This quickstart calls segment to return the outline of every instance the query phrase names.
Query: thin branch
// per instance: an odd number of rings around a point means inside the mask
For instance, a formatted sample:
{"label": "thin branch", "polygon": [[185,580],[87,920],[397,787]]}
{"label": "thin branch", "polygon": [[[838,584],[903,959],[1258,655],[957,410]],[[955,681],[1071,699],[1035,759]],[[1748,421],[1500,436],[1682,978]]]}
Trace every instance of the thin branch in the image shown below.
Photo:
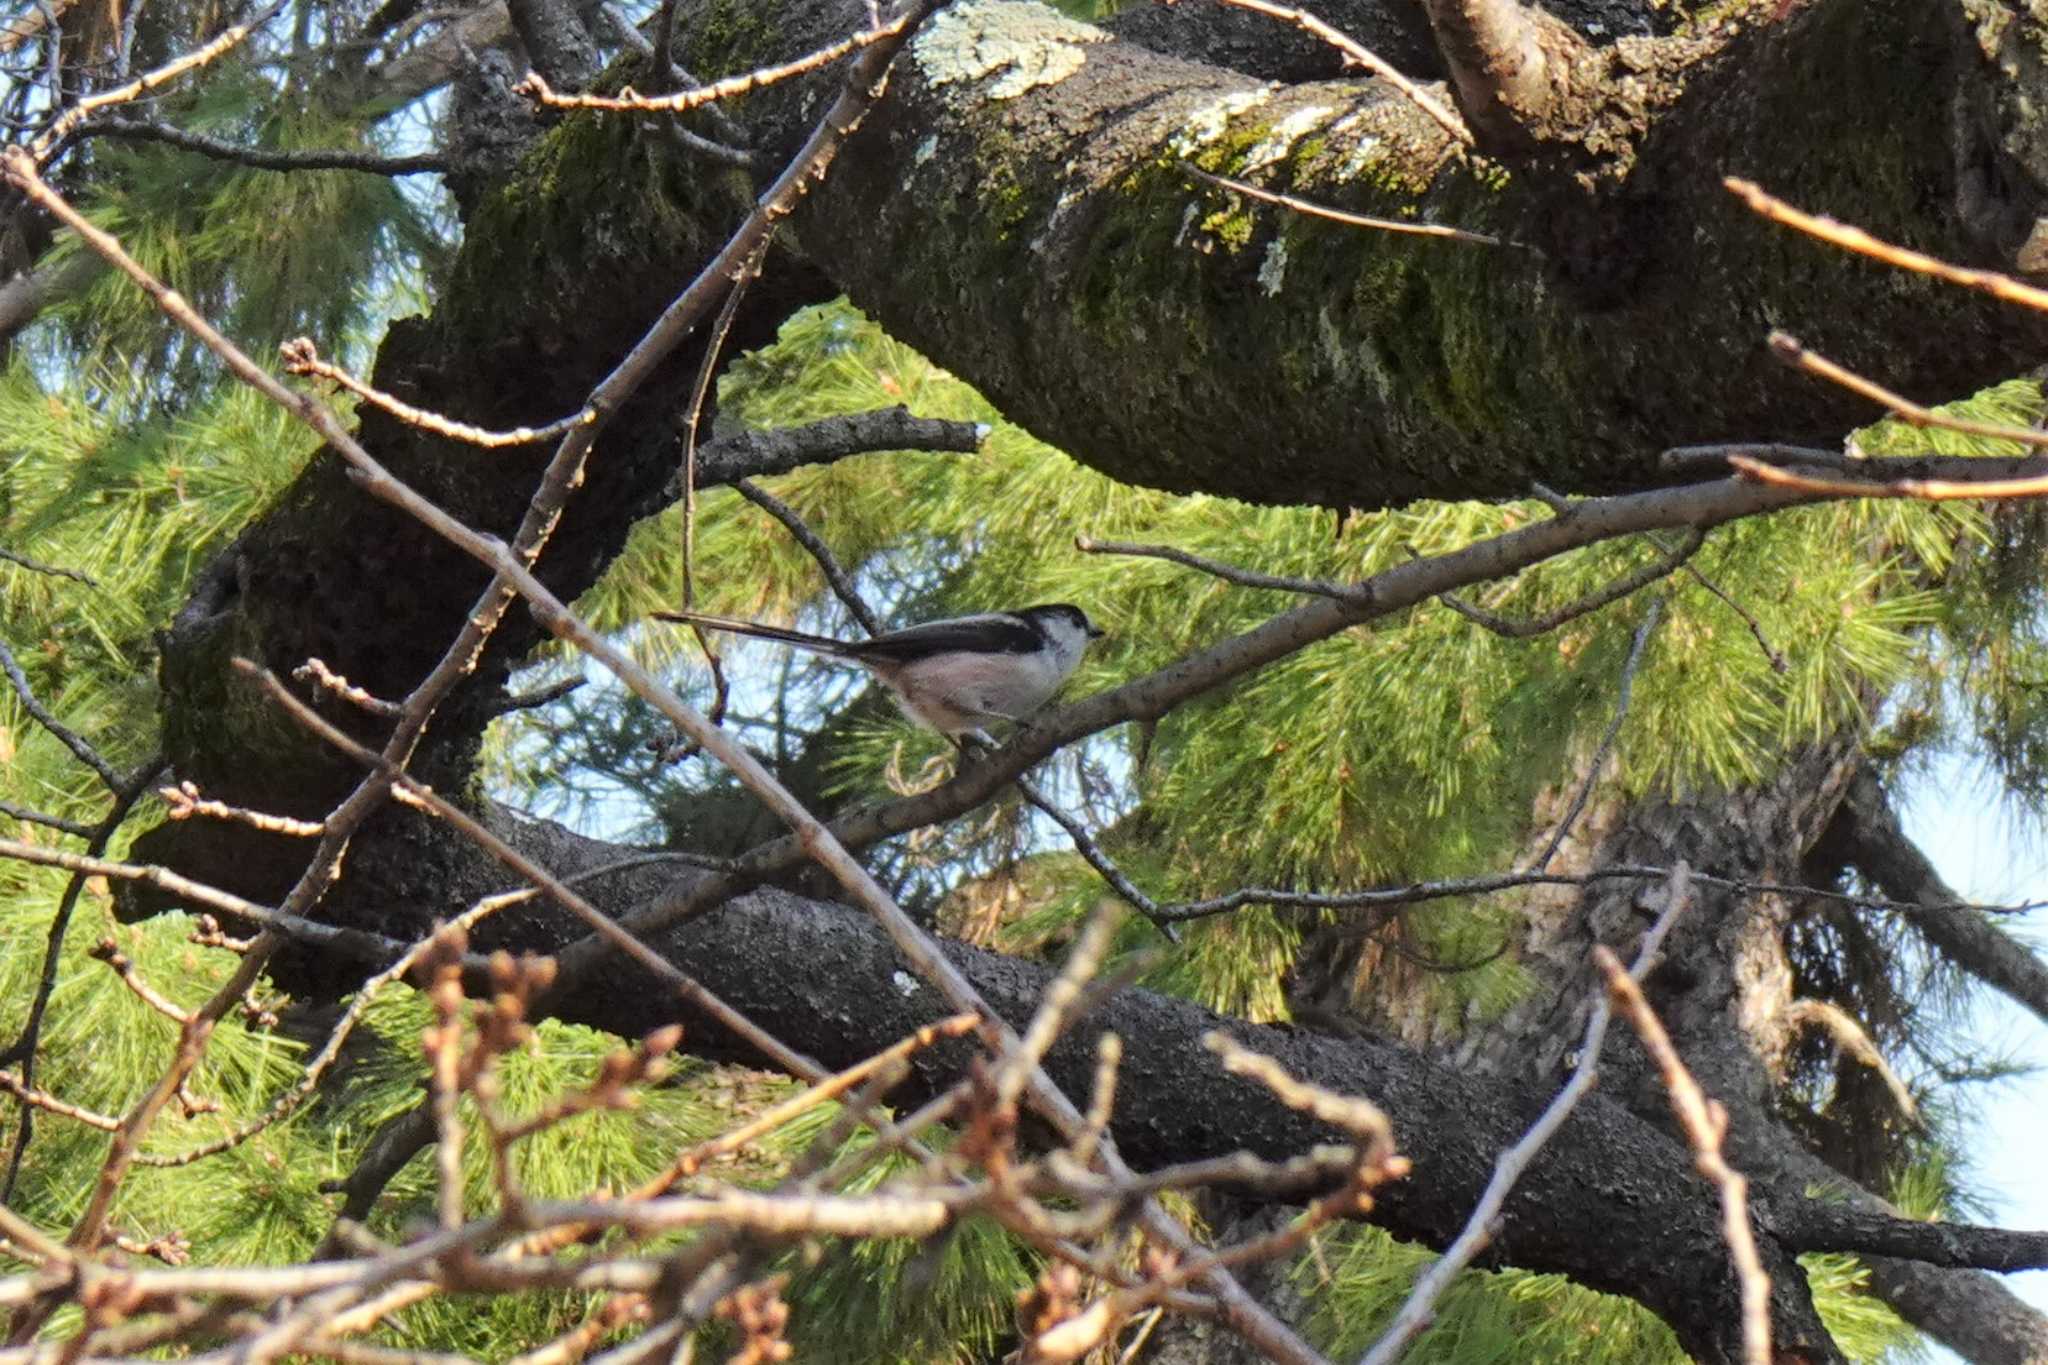
{"label": "thin branch", "polygon": [[24,1082],[17,1073],[0,1069],[0,1091],[12,1096],[24,1104],[108,1132],[119,1130],[120,1120],[67,1102]]}
{"label": "thin branch", "polygon": [[1975,481],[1904,479],[1885,482],[1826,478],[1801,474],[1737,456],[1728,460],[1740,476],[1756,483],[1808,495],[1833,498],[1846,497],[1902,498],[1936,501],[1979,499],[2018,499],[2048,495],[2048,475],[2018,479],[1986,479]]}
{"label": "thin branch", "polygon": [[615,96],[557,93],[538,72],[530,72],[513,90],[544,107],[567,109],[589,109],[636,113],[681,113],[733,97],[743,96],[769,85],[825,67],[851,53],[898,38],[907,31],[914,8],[884,26],[868,29],[787,63],[762,68],[696,88],[663,96],[641,96],[628,87]]}
{"label": "thin branch", "polygon": [[[2048,432],[2028,427],[1947,416],[1916,403],[1806,348],[1798,339],[1782,331],[1773,331],[1766,341],[1774,357],[1785,364],[1835,384],[1889,410],[1898,419],[1918,428],[1931,427],[2039,447],[2048,447]],[[2048,479],[2006,481],[2002,492],[1983,496],[2023,496],[2039,491]],[[1746,472],[1760,462],[1732,455],[1728,465]],[[1934,497],[1939,495],[1922,493],[1908,496]],[[1967,493],[1952,496],[1979,496]]]}
{"label": "thin branch", "polygon": [[1918,455],[1877,457],[1788,446],[1737,444],[1680,448],[1665,452],[1660,461],[1664,468],[1677,471],[1739,472],[1740,468],[1759,464],[1772,467],[1821,469],[1854,476],[1857,480],[1880,484],[1914,480],[1979,484],[1991,479],[2020,480],[2048,474],[2048,452],[2015,457]]}
{"label": "thin branch", "polygon": [[[1778,443],[1756,442],[1709,444],[1672,448],[1661,452],[1659,466],[1669,471],[1709,477],[1728,472],[1728,457],[1740,455],[1776,465],[1806,465],[1832,469],[1882,467],[1887,460],[1873,460],[1840,451]],[[1979,463],[1974,457],[1948,457],[1955,463]],[[1926,457],[1909,457],[1915,466],[1923,464]]]}
{"label": "thin branch", "polygon": [[1179,930],[1171,920],[1160,917],[1160,906],[1136,885],[1099,847],[1080,821],[1069,815],[1026,778],[1019,776],[1016,787],[1027,802],[1050,818],[1068,834],[1077,852],[1119,896],[1145,916],[1173,943],[1181,942]]}
{"label": "thin branch", "polygon": [[485,851],[575,915],[607,943],[675,988],[682,996],[780,1066],[792,1069],[811,1064],[702,986],[536,862],[521,853],[473,817],[399,769],[391,760],[359,744],[321,717],[264,668],[237,657],[233,666],[251,679],[298,724],[353,759],[378,770],[396,793],[402,792],[414,803],[450,824]]}
{"label": "thin branch", "polygon": [[404,709],[396,703],[376,697],[333,671],[319,657],[311,657],[294,669],[291,674],[296,680],[312,682],[319,689],[330,692],[347,700],[370,714],[386,718],[396,718],[402,715]]}
{"label": "thin branch", "polygon": [[1635,632],[1619,678],[1614,714],[1588,766],[1588,770],[1571,803],[1541,855],[1527,870],[1540,873],[1548,868],[1583,811],[1612,751],[1628,712],[1634,680],[1649,639],[1661,619],[1664,603],[1659,599],[1653,601]]}
{"label": "thin branch", "polygon": [[665,82],[674,78],[676,70],[673,58],[673,42],[678,4],[678,0],[662,0],[654,17],[655,36],[648,54],[656,81]]}
{"label": "thin branch", "polygon": [[739,494],[760,508],[780,524],[814,560],[824,575],[831,590],[870,636],[881,634],[883,627],[880,620],[862,598],[852,579],[827,545],[793,508],[749,479],[735,480],[732,486]]}
{"label": "thin branch", "polygon": [[[1690,577],[1742,620],[1774,671],[1781,675],[1788,673],[1790,666],[1785,656],[1772,645],[1757,617],[1691,562],[1680,567]],[[1651,536],[1653,543],[1663,544],[1657,537]]]}
{"label": "thin branch", "polygon": [[0,814],[9,817],[59,830],[75,837],[90,838],[96,827],[36,810],[10,801],[0,800]]}
{"label": "thin branch", "polygon": [[182,1026],[187,1022],[190,1013],[168,999],[142,979],[132,960],[118,950],[118,946],[112,938],[104,938],[87,953],[90,958],[104,962],[139,999],[172,1021]]}
{"label": "thin branch", "polygon": [[[1365,215],[1326,206],[1295,196],[1263,188],[1245,181],[1212,173],[1184,160],[1180,165],[1184,171],[1205,181],[1251,198],[1281,206],[1301,214],[1347,225],[1398,234],[1439,238],[1495,247],[1510,247],[1540,255],[1539,249],[1492,235],[1437,224]],[[1243,4],[1246,0],[1219,0],[1228,4]]]}
{"label": "thin branch", "polygon": [[[694,557],[695,553],[698,439],[700,424],[723,347],[740,306],[775,236],[772,225],[730,278],[726,296],[704,346],[683,423],[682,496],[682,604],[686,610],[695,606]],[[710,648],[702,629],[692,627],[716,674],[720,667],[718,656]],[[662,10],[667,22],[673,22],[672,0]],[[721,677],[719,691],[722,697],[725,691]]]}
{"label": "thin branch", "polygon": [[1839,1050],[1874,1072],[1883,1083],[1903,1118],[1917,1128],[1923,1127],[1923,1120],[1913,1095],[1860,1023],[1840,1007],[1819,999],[1801,998],[1786,1004],[1783,1017],[1794,1026],[1811,1025],[1819,1027],[1834,1040]]}
{"label": "thin branch", "polygon": [[101,586],[96,579],[80,571],[46,563],[19,552],[0,547],[0,561],[9,562],[35,573],[66,578],[96,589]]}
{"label": "thin branch", "polygon": [[1743,200],[1751,210],[1774,222],[1789,226],[1833,245],[1901,269],[1925,274],[2032,309],[2048,312],[2048,292],[2000,273],[1956,266],[1930,256],[1882,241],[1861,229],[1830,218],[1806,214],[1766,192],[1754,182],[1730,176],[1723,179],[1723,186]]}
{"label": "thin branch", "polygon": [[[1327,910],[1368,909],[1487,894],[1538,885],[1583,887],[1610,880],[1661,881],[1672,875],[1670,867],[1616,864],[1583,874],[1535,872],[1501,873],[1344,892],[1313,892],[1279,888],[1244,888],[1211,899],[1160,906],[1160,918],[1178,922],[1224,913],[1251,904]],[[1697,884],[1746,893],[1822,899],[1883,910],[1977,914],[2025,914],[2048,904],[2048,899],[1998,906],[1984,906],[1961,901],[1932,904],[1891,900],[1809,886],[1695,873],[1691,879]]]}
{"label": "thin branch", "polygon": [[1567,622],[1595,611],[1677,571],[1696,553],[1704,542],[1706,532],[1703,527],[1690,528],[1680,544],[1658,560],[1640,567],[1626,576],[1580,600],[1533,619],[1513,620],[1482,609],[1451,594],[1444,594],[1440,600],[1463,616],[1493,633],[1509,638],[1530,638],[1556,629]]}
{"label": "thin branch", "polygon": [[1202,556],[1174,547],[1129,542],[1097,541],[1085,536],[1076,536],[1075,547],[1080,552],[1155,558],[1183,565],[1244,587],[1325,597],[1344,602],[1368,605],[1373,601],[1369,588],[1359,585],[1273,575]]}
{"label": "thin branch", "polygon": [[[34,1082],[41,1029],[56,988],[63,946],[73,914],[86,885],[88,873],[74,868],[46,931],[41,970],[20,1034],[0,1055],[0,1065],[19,1064],[24,1084]],[[88,836],[85,857],[92,858],[102,853],[164,764],[162,755],[153,755],[120,781],[108,812]],[[11,1200],[25,1162],[27,1148],[33,1133],[33,1110],[25,1104],[20,1109],[17,1131],[4,1182],[0,1182],[0,1206]],[[22,847],[41,847],[23,842]]]}
{"label": "thin branch", "polygon": [[[0,857],[32,864],[62,868],[82,876],[99,876],[144,883],[191,903],[200,904],[298,940],[346,954],[359,960],[383,961],[406,947],[405,943],[367,931],[326,924],[288,912],[267,907],[155,865],[140,865],[73,853],[21,841],[0,839]],[[0,1063],[12,1058],[13,1047],[0,1055]]]}
{"label": "thin branch", "polygon": [[1334,48],[1344,57],[1346,64],[1367,70],[1392,86],[1441,127],[1454,141],[1466,147],[1474,145],[1473,135],[1458,115],[1421,89],[1395,68],[1350,37],[1305,10],[1273,4],[1268,0],[1221,0],[1225,4],[1262,14],[1291,25]]}
{"label": "thin branch", "polygon": [[4,671],[24,709],[37,724],[58,740],[97,775],[110,791],[119,793],[123,778],[90,743],[64,725],[37,699],[25,674],[4,640],[0,640],[0,671]]}
{"label": "thin branch", "polygon": [[[622,43],[644,57],[654,58],[654,45],[621,13],[616,5],[607,1],[599,5],[599,13]],[[751,148],[752,138],[725,110],[714,104],[700,109],[699,114],[729,149]],[[656,80],[677,82],[686,86],[697,86],[703,84],[687,70],[677,65],[671,58],[665,66],[655,63]]]}
{"label": "thin branch", "polygon": [[292,837],[318,837],[327,831],[323,821],[308,821],[240,808],[215,800],[201,798],[197,785],[188,780],[177,784],[160,787],[157,793],[167,804],[167,819],[176,822],[196,817],[202,817],[244,824],[253,828]]}
{"label": "thin branch", "polygon": [[334,149],[286,151],[237,144],[150,121],[106,118],[85,124],[76,131],[77,138],[107,137],[119,140],[160,143],[219,160],[256,169],[288,172],[345,170],[388,176],[447,172],[449,160],[441,154],[394,156]]}
{"label": "thin branch", "polygon": [[496,449],[554,440],[577,428],[595,423],[599,419],[595,408],[589,407],[538,428],[521,426],[507,431],[493,431],[450,419],[406,403],[371,386],[337,366],[321,360],[311,339],[300,337],[284,343],[280,348],[286,371],[295,375],[319,377],[349,392],[400,421],[467,444]]}
{"label": "thin branch", "polygon": [[[187,1013],[171,1062],[154,1087],[125,1114],[95,1181],[88,1204],[67,1238],[67,1244],[85,1254],[93,1251],[104,1241],[106,1220],[144,1136],[163,1107],[178,1095],[202,1056],[217,1021],[244,996],[268,963],[269,953],[254,950],[244,957],[220,988],[198,1008]],[[16,1334],[31,1324],[27,1321],[17,1321]]]}
{"label": "thin branch", "polygon": [[[1494,1173],[1456,1240],[1417,1282],[1385,1331],[1361,1359],[1360,1365],[1392,1365],[1432,1320],[1435,1304],[1454,1279],[1495,1236],[1499,1214],[1515,1184],[1597,1079],[1598,1063],[1611,1017],[1610,997],[1604,990],[1598,997],[1579,1050],[1579,1061],[1569,1081],[1518,1141],[1495,1158]],[[1627,975],[1639,982],[1649,972],[1673,923],[1692,898],[1689,868],[1682,862],[1675,867],[1667,885],[1665,907],[1643,939]]]}
{"label": "thin branch", "polygon": [[1678,1055],[1662,1025],[1644,997],[1637,981],[1604,945],[1594,945],[1593,954],[1615,1002],[1621,1006],[1662,1073],[1675,1115],[1693,1149],[1699,1173],[1720,1187],[1725,1232],[1741,1285],[1743,1346],[1746,1365],[1771,1365],[1769,1304],[1770,1284],[1759,1254],[1747,1205],[1747,1180],[1725,1162],[1721,1149],[1728,1125],[1727,1110],[1704,1094]]}
{"label": "thin branch", "polygon": [[128,103],[163,86],[227,53],[275,17],[284,7],[285,0],[274,0],[249,21],[229,26],[211,41],[120,86],[83,99],[55,120],[22,154],[33,165],[40,165],[60,142],[65,140],[98,110]]}
{"label": "thin branch", "polygon": [[570,678],[526,692],[505,695],[492,701],[485,709],[485,714],[492,717],[522,711],[542,708],[571,695],[584,686],[587,680],[582,678]]}

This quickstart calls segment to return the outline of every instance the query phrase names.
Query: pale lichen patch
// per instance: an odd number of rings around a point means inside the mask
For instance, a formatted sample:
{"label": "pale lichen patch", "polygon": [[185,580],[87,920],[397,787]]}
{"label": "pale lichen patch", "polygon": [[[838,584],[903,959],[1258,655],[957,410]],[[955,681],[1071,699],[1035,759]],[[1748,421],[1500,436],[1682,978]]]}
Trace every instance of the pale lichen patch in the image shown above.
{"label": "pale lichen patch", "polygon": [[1269,298],[1279,293],[1283,285],[1287,261],[1287,246],[1284,236],[1276,236],[1268,245],[1257,275],[1258,284]]}
{"label": "pale lichen patch", "polygon": [[1273,124],[1264,137],[1247,149],[1237,167],[1240,173],[1260,168],[1278,162],[1287,155],[1298,141],[1316,128],[1335,111],[1330,106],[1310,105],[1294,111]]}
{"label": "pale lichen patch", "polygon": [[1030,245],[1032,252],[1042,254],[1046,249],[1049,240],[1059,228],[1065,215],[1085,197],[1079,190],[1070,188],[1062,191],[1056,200],[1041,232],[1032,239]]}
{"label": "pale lichen patch", "polygon": [[1191,156],[1204,146],[1223,137],[1236,116],[1265,102],[1269,97],[1269,90],[1229,92],[1189,112],[1183,127],[1168,141],[1169,150],[1181,157]]}
{"label": "pale lichen patch", "polygon": [[1063,17],[1044,6],[1010,0],[968,0],[939,13],[911,42],[912,55],[933,87],[990,80],[984,92],[990,100],[1007,100],[1072,77],[1085,63],[1084,45],[1110,40],[1105,31]]}
{"label": "pale lichen patch", "polygon": [[1340,178],[1349,181],[1361,175],[1375,162],[1383,144],[1379,138],[1370,134],[1360,134],[1353,143],[1340,168]]}

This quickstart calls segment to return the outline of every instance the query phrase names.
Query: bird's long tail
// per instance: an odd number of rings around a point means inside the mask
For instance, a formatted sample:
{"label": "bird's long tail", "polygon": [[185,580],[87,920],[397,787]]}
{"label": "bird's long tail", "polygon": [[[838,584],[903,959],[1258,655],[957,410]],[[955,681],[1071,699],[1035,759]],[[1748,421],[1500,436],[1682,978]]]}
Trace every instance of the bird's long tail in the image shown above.
{"label": "bird's long tail", "polygon": [[828,638],[773,625],[697,612],[681,611],[657,611],[652,614],[655,619],[682,624],[693,624],[704,628],[776,641],[816,653],[844,657],[849,654],[848,645]]}

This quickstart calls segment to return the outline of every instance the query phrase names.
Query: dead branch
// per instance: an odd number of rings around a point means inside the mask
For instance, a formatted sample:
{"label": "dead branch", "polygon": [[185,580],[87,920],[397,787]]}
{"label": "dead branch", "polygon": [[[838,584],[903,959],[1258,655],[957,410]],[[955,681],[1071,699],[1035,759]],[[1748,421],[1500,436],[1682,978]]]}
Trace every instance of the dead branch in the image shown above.
{"label": "dead branch", "polygon": [[1724,1230],[1742,1287],[1742,1333],[1746,1365],[1771,1365],[1770,1287],[1757,1246],[1747,1206],[1747,1180],[1725,1162],[1720,1148],[1729,1123],[1725,1108],[1706,1097],[1683,1063],[1633,977],[1606,946],[1597,944],[1592,952],[1613,1000],[1621,1006],[1661,1071],[1676,1116],[1694,1150],[1699,1172],[1719,1187],[1724,1214]]}

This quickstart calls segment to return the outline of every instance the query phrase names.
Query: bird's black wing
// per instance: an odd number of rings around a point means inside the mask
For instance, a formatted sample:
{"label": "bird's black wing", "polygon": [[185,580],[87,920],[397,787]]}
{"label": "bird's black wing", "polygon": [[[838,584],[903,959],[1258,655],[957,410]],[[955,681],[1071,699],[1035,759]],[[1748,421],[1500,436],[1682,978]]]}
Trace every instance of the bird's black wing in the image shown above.
{"label": "bird's black wing", "polygon": [[903,664],[951,652],[1026,654],[1044,648],[1043,636],[1028,622],[1003,612],[943,620],[907,628],[846,646],[846,653],[856,659]]}

